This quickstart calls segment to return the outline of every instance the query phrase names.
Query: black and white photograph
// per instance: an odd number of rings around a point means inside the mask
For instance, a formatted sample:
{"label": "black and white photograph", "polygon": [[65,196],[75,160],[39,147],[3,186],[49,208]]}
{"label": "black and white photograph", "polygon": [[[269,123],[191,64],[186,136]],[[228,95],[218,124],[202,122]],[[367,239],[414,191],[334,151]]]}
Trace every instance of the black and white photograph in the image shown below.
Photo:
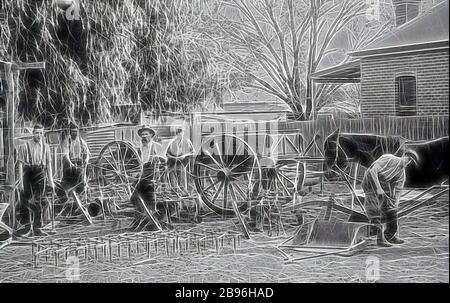
{"label": "black and white photograph", "polygon": [[0,283],[176,283],[180,286],[162,297],[205,301],[215,298],[258,300],[274,298],[281,294],[266,284],[323,283],[449,283],[449,0],[0,0]]}

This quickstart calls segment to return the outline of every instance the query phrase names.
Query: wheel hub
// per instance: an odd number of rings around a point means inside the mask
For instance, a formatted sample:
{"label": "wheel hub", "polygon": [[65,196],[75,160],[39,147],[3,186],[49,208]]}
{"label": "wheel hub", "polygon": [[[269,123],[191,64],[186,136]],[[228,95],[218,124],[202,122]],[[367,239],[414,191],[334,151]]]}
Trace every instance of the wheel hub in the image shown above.
{"label": "wheel hub", "polygon": [[227,168],[223,168],[222,170],[217,173],[217,177],[220,181],[229,180],[231,179],[231,170]]}

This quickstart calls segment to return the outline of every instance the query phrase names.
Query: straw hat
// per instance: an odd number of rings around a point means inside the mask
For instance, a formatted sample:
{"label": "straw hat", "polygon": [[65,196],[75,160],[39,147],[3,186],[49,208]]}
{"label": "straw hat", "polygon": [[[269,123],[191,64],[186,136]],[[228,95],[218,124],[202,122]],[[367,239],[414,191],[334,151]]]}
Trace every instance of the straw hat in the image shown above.
{"label": "straw hat", "polygon": [[152,135],[154,137],[156,133],[153,129],[144,125],[144,126],[141,127],[137,132],[140,137],[142,137],[142,133],[145,131],[149,131]]}

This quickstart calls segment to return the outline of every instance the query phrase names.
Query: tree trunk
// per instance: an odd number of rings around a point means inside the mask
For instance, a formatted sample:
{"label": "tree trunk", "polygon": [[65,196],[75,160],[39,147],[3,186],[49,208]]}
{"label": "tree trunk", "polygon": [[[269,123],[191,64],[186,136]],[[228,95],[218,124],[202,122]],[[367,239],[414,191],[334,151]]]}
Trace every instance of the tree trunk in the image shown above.
{"label": "tree trunk", "polygon": [[300,98],[297,98],[293,97],[292,99],[293,101],[290,106],[293,112],[293,118],[297,121],[303,121],[307,120],[306,117],[305,113],[302,106],[300,102]]}

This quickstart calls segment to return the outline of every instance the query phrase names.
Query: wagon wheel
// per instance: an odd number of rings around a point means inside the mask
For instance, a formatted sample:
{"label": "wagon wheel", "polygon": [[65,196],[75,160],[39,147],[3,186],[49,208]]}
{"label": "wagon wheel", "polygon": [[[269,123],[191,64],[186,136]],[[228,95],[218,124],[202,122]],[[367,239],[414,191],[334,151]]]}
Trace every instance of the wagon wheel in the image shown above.
{"label": "wagon wheel", "polygon": [[141,174],[142,170],[142,165],[140,157],[136,149],[129,143],[122,141],[113,141],[104,146],[99,155],[96,162],[97,170],[97,176],[99,184],[104,192],[103,194],[110,197],[114,197],[125,202],[131,198],[136,182]]}
{"label": "wagon wheel", "polygon": [[200,195],[204,203],[212,210],[221,215],[231,215],[235,214],[234,206],[241,212],[257,202],[259,195],[259,189],[261,182],[261,171],[258,158],[253,149],[244,141],[238,137],[230,135],[219,135],[207,139],[200,149],[194,161],[193,173],[194,183],[197,191]]}
{"label": "wagon wheel", "polygon": [[296,192],[302,187],[305,171],[304,165],[303,165],[294,159],[301,154],[301,149],[295,145],[289,137],[284,135],[277,136],[277,139],[269,135],[266,136],[260,161],[262,172],[262,183],[261,190],[267,195],[272,195],[274,194],[279,198],[283,197],[287,200],[291,200]]}

